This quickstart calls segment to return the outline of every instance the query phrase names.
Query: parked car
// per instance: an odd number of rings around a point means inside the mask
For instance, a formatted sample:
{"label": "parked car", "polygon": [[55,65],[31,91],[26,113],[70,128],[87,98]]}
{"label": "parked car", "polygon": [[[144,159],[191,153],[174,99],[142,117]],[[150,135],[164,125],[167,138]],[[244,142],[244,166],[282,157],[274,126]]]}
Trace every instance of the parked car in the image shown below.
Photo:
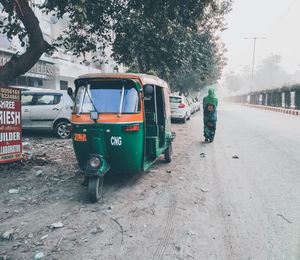
{"label": "parked car", "polygon": [[63,139],[71,137],[71,132],[67,125],[70,123],[73,106],[74,103],[71,97],[65,91],[46,89],[23,89],[21,94],[22,112],[22,129],[47,130],[52,130],[58,137]]}
{"label": "parked car", "polygon": [[178,119],[185,123],[187,119],[190,119],[191,115],[191,109],[189,101],[188,102],[187,98],[180,96],[170,96],[171,115],[171,118],[174,119]]}
{"label": "parked car", "polygon": [[196,111],[200,111],[201,107],[201,104],[198,98],[196,97],[194,98],[193,99],[193,100],[196,105]]}
{"label": "parked car", "polygon": [[194,114],[196,111],[196,105],[191,97],[188,97],[187,99],[191,108],[191,114]]}

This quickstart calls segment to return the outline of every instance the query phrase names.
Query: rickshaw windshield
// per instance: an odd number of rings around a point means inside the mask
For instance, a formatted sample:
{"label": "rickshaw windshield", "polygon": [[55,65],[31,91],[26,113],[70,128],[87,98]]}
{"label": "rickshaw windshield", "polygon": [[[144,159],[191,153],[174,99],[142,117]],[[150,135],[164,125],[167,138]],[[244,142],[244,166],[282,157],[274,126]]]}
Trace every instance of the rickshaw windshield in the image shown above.
{"label": "rickshaw windshield", "polygon": [[101,81],[90,81],[87,86],[83,86],[79,87],[75,101],[75,112],[85,113],[89,113],[91,111],[96,111],[99,113],[138,113],[140,110],[140,101],[139,97],[138,92],[133,81],[109,80],[103,80]]}

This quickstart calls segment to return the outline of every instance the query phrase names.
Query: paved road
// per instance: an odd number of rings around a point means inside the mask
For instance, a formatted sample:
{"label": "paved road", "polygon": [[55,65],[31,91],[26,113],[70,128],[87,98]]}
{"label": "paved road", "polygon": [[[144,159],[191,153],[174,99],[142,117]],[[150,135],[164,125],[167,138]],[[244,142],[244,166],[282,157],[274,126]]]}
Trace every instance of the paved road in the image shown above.
{"label": "paved road", "polygon": [[[203,208],[194,208],[194,214],[182,217],[189,217],[191,221],[190,227],[195,233],[195,240],[189,245],[193,250],[192,256],[197,259],[300,259],[300,118],[273,112],[238,106],[228,105],[219,108],[217,131],[214,143],[210,144],[199,143],[198,131],[202,133],[202,124],[200,116],[193,117],[187,128],[189,135],[178,138],[177,142],[182,143],[187,142],[183,149],[178,146],[177,162],[181,154],[185,156],[183,163],[193,177],[188,181],[203,190],[205,195],[202,199]],[[199,153],[205,153],[206,157],[201,159]],[[235,154],[240,159],[232,159]],[[174,128],[180,128],[179,124]]]}

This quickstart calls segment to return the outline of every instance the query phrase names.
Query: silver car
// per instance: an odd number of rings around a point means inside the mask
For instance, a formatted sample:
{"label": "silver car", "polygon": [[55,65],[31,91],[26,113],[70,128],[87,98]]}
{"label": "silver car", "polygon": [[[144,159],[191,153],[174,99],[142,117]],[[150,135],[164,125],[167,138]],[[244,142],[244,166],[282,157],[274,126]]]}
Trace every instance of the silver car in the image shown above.
{"label": "silver car", "polygon": [[22,109],[22,129],[51,130],[60,138],[68,138],[71,136],[71,132],[68,126],[71,120],[71,115],[73,107],[73,102],[72,98],[68,95],[66,91],[53,90],[47,89],[37,89],[31,90],[23,89],[21,97]]}

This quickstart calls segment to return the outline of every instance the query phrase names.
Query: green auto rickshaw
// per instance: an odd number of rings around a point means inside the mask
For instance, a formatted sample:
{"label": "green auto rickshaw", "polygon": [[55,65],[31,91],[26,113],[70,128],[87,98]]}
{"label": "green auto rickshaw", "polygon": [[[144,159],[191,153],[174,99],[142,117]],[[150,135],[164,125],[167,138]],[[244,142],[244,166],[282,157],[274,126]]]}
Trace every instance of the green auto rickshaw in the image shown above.
{"label": "green auto rickshaw", "polygon": [[75,80],[75,102],[72,117],[73,144],[75,153],[79,166],[84,172],[85,177],[88,181],[88,197],[91,202],[97,202],[102,195],[103,185],[103,177],[108,171],[127,172],[145,171],[153,164],[158,156],[164,154],[166,163],[171,161],[173,136],[171,130],[170,106],[169,101],[169,88],[167,83],[158,77],[144,74],[121,74],[89,74],[81,76]]}

